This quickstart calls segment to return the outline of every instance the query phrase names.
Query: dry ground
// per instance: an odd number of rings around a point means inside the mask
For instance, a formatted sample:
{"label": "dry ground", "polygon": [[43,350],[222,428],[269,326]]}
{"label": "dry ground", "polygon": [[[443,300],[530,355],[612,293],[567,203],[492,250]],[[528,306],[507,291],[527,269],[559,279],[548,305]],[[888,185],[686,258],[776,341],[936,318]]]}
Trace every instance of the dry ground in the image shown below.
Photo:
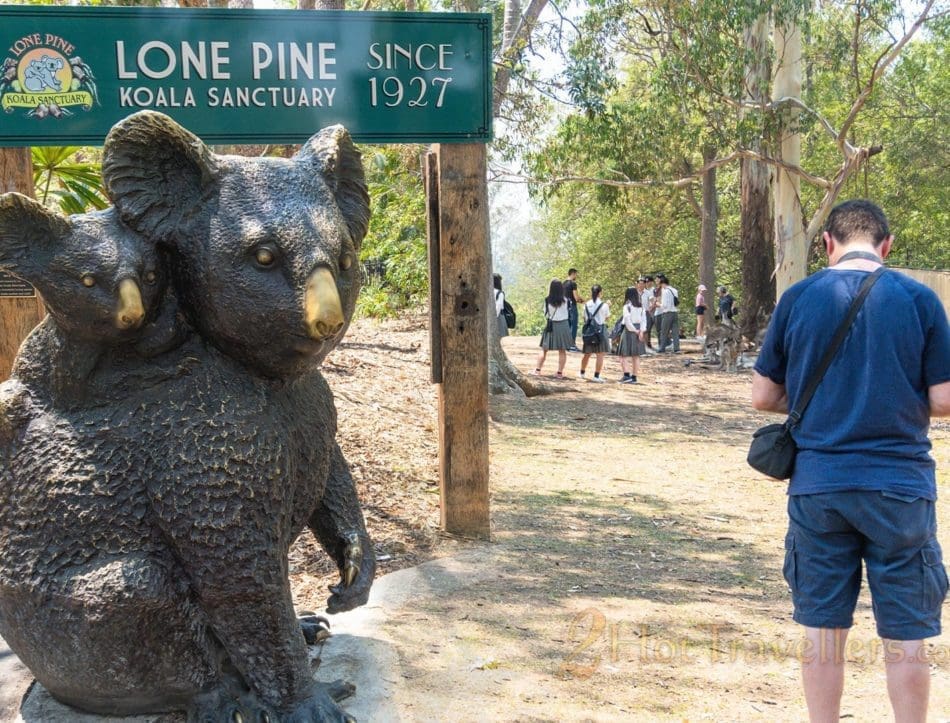
{"label": "dry ground", "polygon": [[[492,399],[493,544],[474,550],[494,574],[476,574],[463,598],[420,596],[418,606],[388,622],[386,633],[396,644],[404,671],[400,686],[410,720],[804,720],[795,654],[798,636],[782,574],[785,486],[759,478],[743,461],[749,437],[768,418],[747,408],[751,373],[726,374],[683,364],[699,357],[686,345],[686,355],[645,359],[637,386],[564,381],[565,393],[534,399]],[[336,393],[345,450],[356,471],[371,528],[384,561],[381,572],[472,546],[438,535],[435,406],[428,375],[424,319],[389,324],[358,323],[328,364],[327,375]],[[843,717],[858,721],[889,720],[883,674],[867,593],[862,595],[851,643]],[[932,721],[950,721],[950,633],[934,640]],[[299,543],[295,551],[295,594],[315,606],[328,579],[315,561],[324,557]],[[950,423],[942,420],[932,428],[941,491],[946,490],[950,465]],[[515,363],[525,371],[533,368],[537,339],[513,337],[502,342]],[[939,506],[942,545],[950,550],[950,504]],[[608,357],[607,378],[620,377],[616,358]],[[570,354],[567,371],[575,375],[581,356]],[[554,374],[550,357],[544,372]]]}

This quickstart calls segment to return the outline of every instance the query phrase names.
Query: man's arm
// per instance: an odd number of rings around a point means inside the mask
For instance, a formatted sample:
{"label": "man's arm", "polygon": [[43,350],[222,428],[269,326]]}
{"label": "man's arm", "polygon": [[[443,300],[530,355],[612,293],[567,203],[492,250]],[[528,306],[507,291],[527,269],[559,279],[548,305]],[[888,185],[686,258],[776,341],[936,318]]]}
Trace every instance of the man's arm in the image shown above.
{"label": "man's arm", "polygon": [[950,416],[950,381],[948,381],[928,387],[928,394],[931,417],[941,417]]}
{"label": "man's arm", "polygon": [[788,413],[788,400],[785,386],[777,384],[767,377],[754,371],[753,378],[751,399],[753,408],[760,411],[783,413]]}

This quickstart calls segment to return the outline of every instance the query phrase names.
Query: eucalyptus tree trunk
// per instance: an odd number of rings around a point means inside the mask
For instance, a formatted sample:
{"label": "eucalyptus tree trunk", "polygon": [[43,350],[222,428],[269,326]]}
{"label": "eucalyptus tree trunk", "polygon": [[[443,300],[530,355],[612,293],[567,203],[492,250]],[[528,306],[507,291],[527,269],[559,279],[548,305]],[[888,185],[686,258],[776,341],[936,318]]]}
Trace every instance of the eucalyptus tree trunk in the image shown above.
{"label": "eucalyptus tree trunk", "polygon": [[[717,240],[719,211],[716,181],[716,168],[711,168],[703,173],[702,180],[702,209],[701,230],[699,254],[699,281],[707,287],[707,310],[705,316],[708,323],[713,315],[712,291],[715,287],[716,240]],[[703,148],[703,155],[704,167],[716,158],[718,149],[708,146]]]}
{"label": "eucalyptus tree trunk", "polygon": [[[776,289],[778,297],[790,286],[807,275],[809,240],[805,236],[803,213],[800,201],[800,177],[780,167],[775,170],[774,197],[776,268]],[[802,87],[802,39],[799,27],[792,19],[784,23],[778,23],[774,31],[775,55],[777,64],[773,87],[773,101],[788,98],[800,98]],[[782,104],[779,116],[779,144],[781,161],[790,166],[800,167],[801,153],[801,136],[799,128],[799,110],[790,104]]]}
{"label": "eucalyptus tree trunk", "polygon": [[[500,59],[493,82],[493,117],[497,118],[511,79],[510,68],[520,54],[520,49],[527,41],[547,0],[530,0],[527,9],[522,13],[520,0],[506,0]],[[486,280],[489,297],[485,306],[488,314],[489,356],[489,389],[494,394],[512,392],[533,396],[545,394],[553,390],[550,385],[540,383],[522,373],[511,363],[501,345],[496,320],[493,288],[490,277]],[[487,234],[487,258],[492,259],[491,236]]]}
{"label": "eucalyptus tree trunk", "polygon": [[[743,335],[750,339],[754,338],[762,315],[771,313],[776,301],[772,273],[774,266],[773,243],[773,228],[770,199],[770,168],[766,163],[744,158],[741,163],[741,197],[742,295],[739,320]],[[744,44],[752,59],[745,72],[746,102],[764,107],[769,101],[768,89],[770,80],[768,15],[764,14],[744,31]],[[759,139],[751,145],[751,150],[762,153],[765,144]]]}

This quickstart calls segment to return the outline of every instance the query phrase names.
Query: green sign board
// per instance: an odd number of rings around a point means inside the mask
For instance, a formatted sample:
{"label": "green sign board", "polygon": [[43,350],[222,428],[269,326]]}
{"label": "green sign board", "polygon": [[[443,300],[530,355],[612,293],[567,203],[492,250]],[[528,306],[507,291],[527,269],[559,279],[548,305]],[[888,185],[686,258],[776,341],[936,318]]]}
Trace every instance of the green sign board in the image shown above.
{"label": "green sign board", "polygon": [[0,6],[0,146],[101,144],[113,124],[136,111],[150,109],[166,113],[209,143],[299,143],[327,124],[343,123],[357,141],[385,143],[414,142],[488,142],[491,138],[491,21],[485,14],[100,7]]}

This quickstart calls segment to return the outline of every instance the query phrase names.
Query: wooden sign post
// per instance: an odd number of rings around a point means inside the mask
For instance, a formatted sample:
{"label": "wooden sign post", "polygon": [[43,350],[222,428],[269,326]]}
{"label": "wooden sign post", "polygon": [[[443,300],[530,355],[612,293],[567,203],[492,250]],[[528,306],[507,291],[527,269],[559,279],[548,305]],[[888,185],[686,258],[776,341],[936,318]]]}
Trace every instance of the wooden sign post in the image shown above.
{"label": "wooden sign post", "polygon": [[488,255],[489,211],[485,184],[486,148],[483,144],[438,144],[429,157],[427,191],[429,198],[430,267],[439,277],[431,279],[433,291],[433,380],[437,382],[440,435],[440,460],[441,522],[447,532],[469,537],[486,538],[490,537],[488,430],[488,356],[486,303],[490,296],[488,289],[490,270]]}

